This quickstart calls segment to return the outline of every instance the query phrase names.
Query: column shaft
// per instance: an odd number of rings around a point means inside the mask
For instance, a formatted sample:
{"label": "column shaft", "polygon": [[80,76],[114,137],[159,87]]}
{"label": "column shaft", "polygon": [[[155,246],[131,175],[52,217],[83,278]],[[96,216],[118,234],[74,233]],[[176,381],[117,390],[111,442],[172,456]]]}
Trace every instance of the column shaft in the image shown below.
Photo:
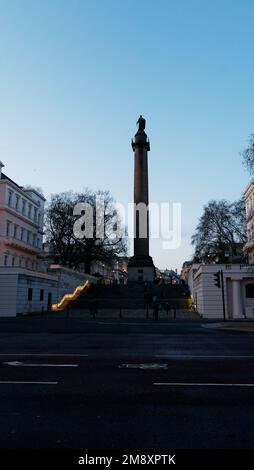
{"label": "column shaft", "polygon": [[232,304],[233,318],[242,318],[243,316],[242,296],[241,293],[241,285],[240,280],[232,280]]}

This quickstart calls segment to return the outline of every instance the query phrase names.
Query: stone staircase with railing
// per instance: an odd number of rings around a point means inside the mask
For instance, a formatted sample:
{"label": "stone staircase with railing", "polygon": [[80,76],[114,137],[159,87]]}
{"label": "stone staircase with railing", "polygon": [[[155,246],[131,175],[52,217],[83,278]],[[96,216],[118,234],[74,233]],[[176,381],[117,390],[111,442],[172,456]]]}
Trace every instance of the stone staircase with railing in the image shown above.
{"label": "stone staircase with railing", "polygon": [[148,295],[145,295],[145,289],[143,284],[133,282],[125,285],[107,285],[93,284],[85,293],[80,295],[79,298],[71,303],[71,310],[77,310],[88,309],[91,302],[96,302],[99,309],[141,309],[146,308],[148,299],[148,304],[152,307],[152,299],[155,294],[158,300],[163,308],[167,302],[172,310],[174,308],[181,309],[186,309],[186,299],[185,295],[187,290],[186,285],[152,284],[148,291]]}

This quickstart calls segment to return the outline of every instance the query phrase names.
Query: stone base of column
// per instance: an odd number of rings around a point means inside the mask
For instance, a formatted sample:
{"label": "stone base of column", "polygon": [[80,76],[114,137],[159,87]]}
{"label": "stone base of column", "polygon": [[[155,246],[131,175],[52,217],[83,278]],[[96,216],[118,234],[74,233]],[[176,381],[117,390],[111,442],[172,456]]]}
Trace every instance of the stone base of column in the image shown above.
{"label": "stone base of column", "polygon": [[143,282],[141,281],[148,282],[153,282],[155,278],[155,268],[153,262],[152,257],[148,256],[146,257],[134,257],[130,258],[128,265],[128,281],[136,281]]}

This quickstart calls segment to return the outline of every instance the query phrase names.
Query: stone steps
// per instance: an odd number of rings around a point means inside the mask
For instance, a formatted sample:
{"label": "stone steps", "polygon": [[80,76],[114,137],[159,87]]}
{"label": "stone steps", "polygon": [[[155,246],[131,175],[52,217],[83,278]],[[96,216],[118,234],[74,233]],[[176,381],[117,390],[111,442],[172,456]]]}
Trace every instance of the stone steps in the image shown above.
{"label": "stone steps", "polygon": [[[95,316],[95,320],[100,321],[114,319],[124,320],[125,319],[137,319],[149,321],[153,321],[153,309],[150,308],[148,311],[148,319],[147,316],[147,311],[145,308],[125,309],[99,308],[98,312]],[[172,311],[167,315],[165,311],[161,310],[159,312],[159,321],[163,322],[186,321],[201,321],[200,315],[196,312],[192,312],[188,310],[184,309],[180,309],[176,311],[176,317],[174,316],[174,312]],[[88,309],[71,309],[70,315],[78,318],[91,319],[93,318]]]}
{"label": "stone steps", "polygon": [[[146,307],[144,284],[133,283],[129,283],[125,285],[92,285],[92,287],[71,304],[71,308],[75,310],[89,308],[89,304],[94,301],[98,303],[98,308],[112,308],[141,309]],[[161,285],[153,284],[149,291],[149,301],[151,306],[153,296],[155,294],[163,307],[168,302],[172,308],[185,308],[185,299],[184,295],[186,291],[186,286],[180,285]]]}

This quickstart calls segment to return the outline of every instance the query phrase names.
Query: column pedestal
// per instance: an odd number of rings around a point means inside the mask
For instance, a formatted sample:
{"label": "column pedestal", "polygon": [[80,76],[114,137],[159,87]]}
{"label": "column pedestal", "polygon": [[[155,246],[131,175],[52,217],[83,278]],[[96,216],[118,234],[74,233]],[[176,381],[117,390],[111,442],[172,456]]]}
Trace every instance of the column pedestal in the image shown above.
{"label": "column pedestal", "polygon": [[145,257],[131,257],[128,266],[128,281],[137,281],[142,282],[140,281],[149,282],[153,282],[155,277],[155,270],[152,258],[149,256]]}

